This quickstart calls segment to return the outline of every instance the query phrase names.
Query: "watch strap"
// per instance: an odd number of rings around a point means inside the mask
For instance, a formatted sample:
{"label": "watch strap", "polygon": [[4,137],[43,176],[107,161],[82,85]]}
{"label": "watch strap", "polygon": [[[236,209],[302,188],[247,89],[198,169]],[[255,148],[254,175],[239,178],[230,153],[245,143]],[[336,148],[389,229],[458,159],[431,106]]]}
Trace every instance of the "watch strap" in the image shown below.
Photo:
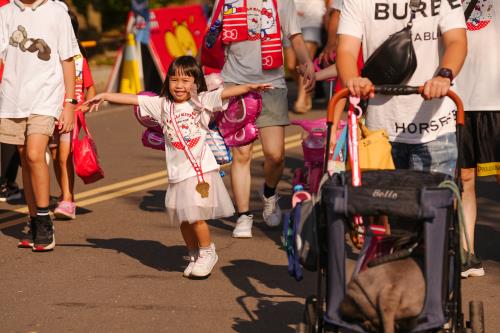
{"label": "watch strap", "polygon": [[437,76],[438,76],[450,79],[450,82],[452,82],[454,78],[452,70],[447,68],[442,68],[438,71]]}
{"label": "watch strap", "polygon": [[76,99],[72,98],[65,98],[64,102],[69,103],[75,105],[79,104],[78,103],[78,101]]}

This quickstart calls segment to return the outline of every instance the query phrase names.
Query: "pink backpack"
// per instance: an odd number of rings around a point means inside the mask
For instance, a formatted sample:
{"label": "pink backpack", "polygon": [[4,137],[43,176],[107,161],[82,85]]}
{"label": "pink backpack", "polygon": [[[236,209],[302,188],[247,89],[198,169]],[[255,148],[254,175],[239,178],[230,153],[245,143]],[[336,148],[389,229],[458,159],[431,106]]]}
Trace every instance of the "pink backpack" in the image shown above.
{"label": "pink backpack", "polygon": [[254,141],[258,138],[258,129],[255,123],[256,120],[262,111],[262,98],[259,92],[250,92],[242,96],[233,98],[232,98],[226,111],[219,114],[216,121],[220,132],[228,146],[241,146],[246,145]]}
{"label": "pink backpack", "polygon": [[143,133],[142,138],[142,142],[144,147],[150,148],[158,150],[165,150],[165,139],[163,133],[161,132],[156,131],[155,129],[147,128]]}

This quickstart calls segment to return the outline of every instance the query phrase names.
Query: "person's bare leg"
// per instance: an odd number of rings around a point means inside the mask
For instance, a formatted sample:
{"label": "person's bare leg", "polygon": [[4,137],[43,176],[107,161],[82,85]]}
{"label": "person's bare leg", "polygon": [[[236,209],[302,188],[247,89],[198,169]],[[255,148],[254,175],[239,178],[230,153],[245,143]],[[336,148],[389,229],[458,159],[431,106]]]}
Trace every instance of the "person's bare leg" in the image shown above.
{"label": "person's bare leg", "polygon": [[71,146],[70,142],[61,141],[59,145],[58,154],[58,159],[57,163],[60,171],[60,185],[62,193],[62,200],[67,201],[74,202],[74,195],[73,191],[74,187],[74,171],[72,159]]}
{"label": "person's bare leg", "polygon": [[235,147],[232,149],[233,159],[231,166],[231,183],[237,210],[237,212],[246,212],[250,210],[251,173],[250,167],[252,156],[252,150],[253,144],[248,144],[250,145],[239,147]]}
{"label": "person's bare leg", "polygon": [[278,184],[281,179],[284,167],[284,156],[285,152],[284,141],[284,135],[285,131],[283,126],[273,126],[269,127],[260,128],[260,136],[262,144],[264,156],[264,171],[265,181],[267,186],[273,188],[277,187]]}
{"label": "person's bare leg", "polygon": [[474,234],[477,215],[477,204],[475,188],[475,182],[476,172],[475,168],[468,168],[466,169],[461,169],[461,178],[463,186],[462,200],[463,204],[466,229],[468,236],[470,244],[470,249],[468,249],[467,245],[463,237],[463,246],[465,250],[470,250],[471,253],[474,253]]}
{"label": "person's bare leg", "polygon": [[191,229],[197,240],[199,248],[205,248],[210,246],[212,242],[209,227],[206,221],[201,220],[194,223],[190,224]]}
{"label": "person's bare leg", "polygon": [[50,191],[49,172],[47,163],[45,157],[46,150],[49,139],[48,136],[40,134],[33,134],[28,136],[26,148],[26,160],[29,166],[30,172],[30,176],[36,207],[49,207]]}
{"label": "person's bare leg", "polygon": [[36,207],[31,181],[29,164],[26,158],[26,146],[18,146],[19,153],[21,162],[22,176],[24,196],[29,210],[29,214],[31,217],[35,217],[37,212]]}
{"label": "person's bare leg", "polygon": [[193,252],[197,250],[199,245],[198,246],[198,241],[196,235],[193,230],[191,226],[188,222],[183,222],[180,227],[183,238],[185,242],[187,248],[189,252]]}

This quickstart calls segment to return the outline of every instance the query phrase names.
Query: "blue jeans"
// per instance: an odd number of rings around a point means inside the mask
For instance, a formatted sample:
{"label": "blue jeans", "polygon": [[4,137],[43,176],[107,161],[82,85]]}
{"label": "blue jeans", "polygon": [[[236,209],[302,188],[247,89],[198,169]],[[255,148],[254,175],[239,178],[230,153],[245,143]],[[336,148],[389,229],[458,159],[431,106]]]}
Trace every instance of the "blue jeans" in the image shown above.
{"label": "blue jeans", "polygon": [[458,153],[455,133],[449,133],[439,137],[435,140],[427,143],[419,144],[411,144],[392,142],[392,155],[396,169],[409,169],[427,171],[438,172],[450,175],[454,178]]}

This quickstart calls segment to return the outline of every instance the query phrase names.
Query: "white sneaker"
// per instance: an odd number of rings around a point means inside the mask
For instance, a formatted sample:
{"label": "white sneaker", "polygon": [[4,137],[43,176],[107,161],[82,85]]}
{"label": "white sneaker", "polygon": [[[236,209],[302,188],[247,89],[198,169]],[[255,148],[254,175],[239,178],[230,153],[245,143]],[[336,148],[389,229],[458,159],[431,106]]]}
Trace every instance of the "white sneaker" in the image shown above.
{"label": "white sneaker", "polygon": [[253,215],[241,215],[236,222],[236,225],[233,231],[232,236],[235,238],[251,238],[252,236]]}
{"label": "white sneaker", "polygon": [[185,277],[189,277],[190,276],[194,266],[195,262],[198,257],[198,251],[194,251],[196,252],[190,252],[189,255],[189,263],[187,267],[185,269],[183,273],[184,278]]}
{"label": "white sneaker", "polygon": [[279,195],[277,193],[267,199],[263,194],[262,197],[264,206],[263,209],[263,219],[266,224],[270,227],[275,227],[279,226],[281,222],[282,216],[281,210],[278,204],[279,199]]}
{"label": "white sneaker", "polygon": [[198,256],[193,266],[190,276],[193,277],[205,277],[209,275],[214,267],[218,260],[218,257],[215,250],[215,246],[213,243],[207,248],[200,248]]}

